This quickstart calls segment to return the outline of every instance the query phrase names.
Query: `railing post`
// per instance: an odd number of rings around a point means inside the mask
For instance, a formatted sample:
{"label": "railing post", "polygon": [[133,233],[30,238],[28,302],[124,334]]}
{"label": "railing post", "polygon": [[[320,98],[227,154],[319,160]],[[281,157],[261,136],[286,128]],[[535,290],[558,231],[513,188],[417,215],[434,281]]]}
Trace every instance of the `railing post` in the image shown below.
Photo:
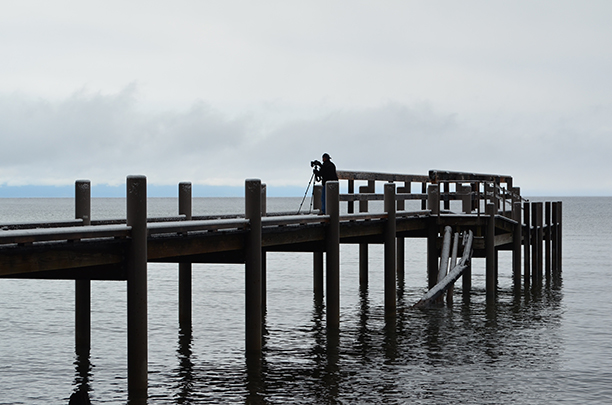
{"label": "railing post", "polygon": [[[350,195],[354,194],[354,180],[348,180],[348,194]],[[348,214],[354,213],[354,201],[350,200],[352,201],[348,201],[347,212]]]}
{"label": "railing post", "polygon": [[543,246],[543,203],[539,201],[536,205],[537,209],[537,237],[536,239],[538,254],[537,270],[538,276],[538,283],[542,284],[543,274],[543,261],[544,257]]}
{"label": "railing post", "polygon": [[[78,356],[88,356],[90,351],[91,343],[91,281],[88,279],[75,280],[75,342],[76,352]],[[91,189],[89,180],[77,180],[75,183],[75,219],[83,219],[83,225],[88,226],[91,222]]]}
{"label": "railing post", "polygon": [[262,232],[261,209],[261,181],[258,179],[247,179],[245,182],[245,216],[249,221],[249,231],[246,239],[245,264],[245,304],[246,353],[247,357],[260,356],[262,348],[262,298],[261,293],[262,289],[261,276],[262,259],[261,252]]}
{"label": "railing post", "polygon": [[127,176],[127,225],[131,227],[131,244],[129,250],[127,277],[127,288],[128,348],[127,352],[128,362],[128,401],[144,401],[147,397],[148,379],[147,381],[148,367],[147,316],[147,184],[145,176]]}
{"label": "railing post", "polygon": [[562,226],[563,217],[562,210],[562,201],[558,201],[558,206],[557,210],[558,218],[557,232],[558,242],[558,257],[557,261],[558,265],[558,273],[561,274],[562,268]]}
{"label": "railing post", "polygon": [[427,202],[427,207],[431,212],[432,215],[438,215],[440,211],[440,204],[439,195],[438,191],[439,185],[435,184],[431,184],[428,188],[427,193],[428,197]]}
{"label": "railing post", "polygon": [[[180,329],[186,332],[191,331],[192,321],[192,263],[186,262],[181,262],[178,266],[179,270],[178,278],[179,320]],[[191,220],[192,216],[192,184],[189,182],[181,182],[178,186],[178,205],[179,215],[185,215],[186,220]]]}
{"label": "railing post", "polygon": [[339,247],[340,243],[339,228],[339,185],[338,181],[328,181],[326,184],[326,209],[329,216],[329,222],[326,235],[326,288],[327,326],[328,330],[335,330],[339,329],[340,313],[340,267]]}
{"label": "railing post", "polygon": [[387,215],[387,222],[385,230],[384,245],[384,284],[385,312],[386,316],[395,316],[396,308],[396,217],[395,184],[387,182],[384,186],[384,208]]}
{"label": "railing post", "polygon": [[496,219],[495,217],[497,208],[495,203],[487,203],[486,207],[487,221],[487,230],[485,235],[486,269],[486,293],[487,299],[491,299],[495,298],[497,285],[496,274],[496,259],[495,236],[495,223]]}
{"label": "railing post", "polygon": [[461,196],[462,208],[463,213],[468,214],[472,213],[472,198],[471,193],[472,189],[471,186],[467,185],[458,185],[457,188],[458,188],[458,192],[460,191]]}

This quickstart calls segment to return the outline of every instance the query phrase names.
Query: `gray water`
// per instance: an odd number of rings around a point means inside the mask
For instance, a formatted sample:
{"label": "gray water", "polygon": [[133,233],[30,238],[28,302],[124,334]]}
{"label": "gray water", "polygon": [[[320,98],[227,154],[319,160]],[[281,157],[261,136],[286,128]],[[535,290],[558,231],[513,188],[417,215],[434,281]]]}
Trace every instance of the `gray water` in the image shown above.
{"label": "gray water", "polygon": [[[409,309],[423,294],[427,285],[425,240],[406,240],[406,283],[399,287],[398,316],[395,324],[387,325],[383,316],[383,246],[370,246],[370,284],[360,291],[358,280],[358,247],[345,245],[341,249],[341,329],[337,343],[325,333],[325,306],[312,299],[312,254],[292,253],[268,253],[268,304],[263,364],[259,371],[247,366],[244,357],[244,266],[193,264],[193,328],[190,335],[179,332],[177,317],[177,264],[149,264],[149,404],[191,404],[207,403],[330,404],[389,403],[441,404],[452,403],[483,404],[612,403],[612,278],[612,198],[563,198],[563,280],[545,285],[542,289],[513,294],[510,253],[500,252],[499,296],[495,304],[487,306],[484,293],[484,259],[473,260],[473,290],[469,300],[463,300],[459,282],[453,306],[422,311]],[[0,280],[0,404],[65,404],[77,385],[85,382],[93,404],[121,404],[126,402],[126,284],[118,281],[92,281],[92,346],[90,358],[78,363],[74,353],[74,281]],[[70,219],[75,215],[72,199],[1,199],[0,223]],[[242,211],[241,199],[193,199],[194,215]],[[93,219],[124,217],[125,203],[120,199],[93,199],[92,214]],[[176,199],[150,199],[149,216],[176,215]],[[302,199],[269,199],[268,211],[296,210]]]}

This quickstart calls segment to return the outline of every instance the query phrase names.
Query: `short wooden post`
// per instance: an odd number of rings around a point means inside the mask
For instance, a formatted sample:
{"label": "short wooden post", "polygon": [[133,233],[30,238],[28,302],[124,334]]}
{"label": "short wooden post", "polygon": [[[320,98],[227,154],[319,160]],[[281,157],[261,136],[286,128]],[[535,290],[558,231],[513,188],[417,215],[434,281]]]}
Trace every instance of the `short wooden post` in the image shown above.
{"label": "short wooden post", "polygon": [[128,346],[127,350],[128,366],[128,398],[129,402],[146,400],[148,387],[148,350],[147,327],[147,185],[145,176],[127,176],[127,226],[131,227],[131,242],[128,255],[127,282],[127,318],[128,328],[127,332]]}
{"label": "short wooden post", "polygon": [[443,205],[445,210],[450,210],[450,183],[446,182],[447,183],[442,182],[441,185],[443,188],[442,187],[441,191],[443,194],[443,201],[444,199]]}
{"label": "short wooden post", "polygon": [[[349,181],[348,179],[348,194],[350,195],[354,194],[354,180],[350,179]],[[354,201],[350,200],[347,205],[347,213],[352,214],[350,213],[354,213]]]}
{"label": "short wooden post", "polygon": [[[178,278],[179,320],[180,328],[184,331],[190,330],[192,325],[192,263],[188,262],[181,262],[178,266],[179,271]],[[181,182],[178,186],[178,205],[179,215],[184,215],[186,220],[191,220],[192,216],[192,184],[189,182]]]}
{"label": "short wooden post", "polygon": [[316,210],[321,210],[322,208],[322,186],[320,185],[317,185],[313,186],[313,209]]}
{"label": "short wooden post", "polygon": [[487,221],[487,230],[485,235],[486,267],[486,294],[488,300],[496,297],[496,287],[497,281],[495,276],[496,270],[496,259],[495,236],[495,223],[496,207],[495,203],[487,203],[486,207]]}
{"label": "short wooden post", "polygon": [[245,182],[245,216],[249,221],[249,231],[246,239],[245,264],[245,284],[246,312],[245,316],[246,336],[246,356],[257,356],[261,355],[262,345],[262,300],[261,293],[262,289],[261,276],[261,265],[262,261],[261,252],[262,233],[261,210],[261,181],[258,179],[247,179]]}
{"label": "short wooden post", "polygon": [[531,237],[532,233],[531,229],[531,225],[530,202],[525,202],[523,205],[523,218],[524,224],[523,240],[524,254],[524,269],[523,280],[525,289],[528,289],[531,283],[531,273],[530,269],[531,263],[530,255]]}
{"label": "short wooden post", "polygon": [[[421,185],[421,194],[427,194],[427,184],[426,182],[422,182]],[[422,210],[426,210],[427,208],[427,199],[423,199],[422,201],[421,199],[421,208]]]}
{"label": "short wooden post", "polygon": [[435,217],[439,212],[438,185],[432,185],[434,184],[428,186],[427,193],[428,197],[427,202],[427,207],[431,212],[431,214],[428,226],[427,253],[428,288],[431,289],[437,284],[438,264],[438,249],[437,245],[438,235],[438,230],[437,217]]}
{"label": "short wooden post", "polygon": [[434,184],[429,185],[427,192],[427,209],[430,210],[432,215],[438,215],[440,211],[440,203],[438,189],[440,185]]}
{"label": "short wooden post", "polygon": [[472,211],[472,202],[471,193],[472,189],[471,186],[458,185],[458,191],[461,195],[462,211],[466,214],[470,214]]}
{"label": "short wooden post", "polygon": [[[91,281],[88,279],[75,280],[75,345],[77,355],[88,357],[91,345]],[[75,183],[75,219],[82,219],[84,227],[91,224],[91,189],[89,180],[77,180]]]}
{"label": "short wooden post", "polygon": [[395,184],[387,182],[384,186],[384,208],[387,215],[387,221],[385,229],[384,246],[384,284],[385,312],[386,316],[395,316],[396,308],[396,219]]}
{"label": "short wooden post", "polygon": [[522,238],[522,221],[521,202],[513,202],[513,218],[516,222],[513,228],[513,250],[512,254],[513,276],[514,288],[520,288],[521,282],[521,260]]}
{"label": "short wooden post", "polygon": [[339,247],[340,243],[339,226],[339,185],[338,181],[328,181],[326,184],[326,209],[329,216],[329,222],[326,235],[326,286],[327,326],[328,330],[335,330],[339,329],[340,317],[340,251]]}

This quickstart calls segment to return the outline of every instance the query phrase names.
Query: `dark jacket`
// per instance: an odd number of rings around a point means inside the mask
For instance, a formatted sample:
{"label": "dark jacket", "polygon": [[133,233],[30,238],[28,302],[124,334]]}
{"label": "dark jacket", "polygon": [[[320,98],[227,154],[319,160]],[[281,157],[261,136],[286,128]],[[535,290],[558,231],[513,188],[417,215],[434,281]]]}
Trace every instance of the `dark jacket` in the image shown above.
{"label": "dark jacket", "polygon": [[322,183],[324,186],[327,181],[337,181],[338,179],[335,164],[330,160],[324,161],[320,169],[320,176],[322,180]]}

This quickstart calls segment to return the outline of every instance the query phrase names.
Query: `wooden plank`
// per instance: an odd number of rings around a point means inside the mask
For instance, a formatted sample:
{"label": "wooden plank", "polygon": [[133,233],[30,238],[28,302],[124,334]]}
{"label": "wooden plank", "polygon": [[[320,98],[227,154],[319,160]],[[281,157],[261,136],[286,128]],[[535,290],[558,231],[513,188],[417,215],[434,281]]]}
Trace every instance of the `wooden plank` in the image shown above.
{"label": "wooden plank", "polygon": [[397,181],[412,182],[425,182],[429,181],[428,176],[423,175],[401,174],[384,173],[376,172],[352,171],[339,170],[337,173],[339,180],[357,180],[380,181],[389,181],[393,182]]}
{"label": "wooden plank", "polygon": [[132,229],[130,227],[122,225],[109,225],[105,226],[82,226],[65,228],[28,229],[9,231],[0,231],[0,244],[13,244],[18,243],[22,244],[63,240],[76,240],[94,238],[119,237],[127,237]]}

